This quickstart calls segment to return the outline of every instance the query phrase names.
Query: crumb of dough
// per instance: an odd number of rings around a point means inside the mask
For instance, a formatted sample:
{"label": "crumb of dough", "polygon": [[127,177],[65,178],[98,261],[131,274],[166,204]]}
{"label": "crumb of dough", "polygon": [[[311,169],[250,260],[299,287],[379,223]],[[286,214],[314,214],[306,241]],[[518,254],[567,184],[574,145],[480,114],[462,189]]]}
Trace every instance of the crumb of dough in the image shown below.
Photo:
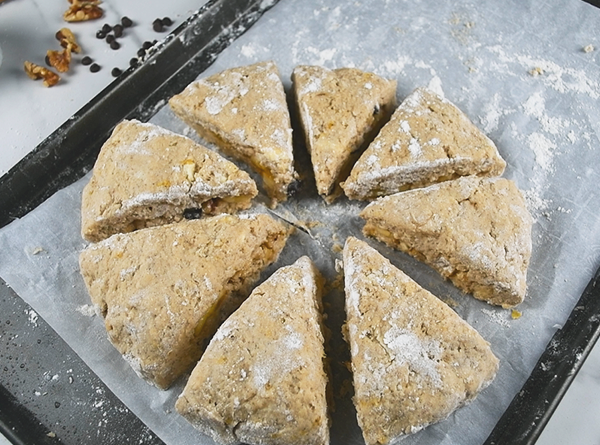
{"label": "crumb of dough", "polygon": [[538,67],[535,67],[529,71],[529,74],[534,77],[536,77],[544,74],[544,70],[542,68]]}

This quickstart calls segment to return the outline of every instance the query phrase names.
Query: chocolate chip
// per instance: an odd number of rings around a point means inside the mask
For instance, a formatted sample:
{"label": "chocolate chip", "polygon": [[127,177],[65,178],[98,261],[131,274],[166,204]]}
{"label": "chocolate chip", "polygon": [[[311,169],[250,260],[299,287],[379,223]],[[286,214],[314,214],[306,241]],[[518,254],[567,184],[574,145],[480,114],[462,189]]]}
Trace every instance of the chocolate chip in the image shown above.
{"label": "chocolate chip", "polygon": [[121,18],[121,24],[126,28],[131,27],[133,24],[132,20],[126,16],[125,16]]}
{"label": "chocolate chip", "polygon": [[114,50],[118,50],[121,46],[119,42],[117,40],[113,40],[110,44],[110,48]]}
{"label": "chocolate chip", "polygon": [[157,32],[161,32],[164,31],[164,27],[163,23],[161,19],[158,18],[154,20],[153,25],[153,30]]}
{"label": "chocolate chip", "polygon": [[113,27],[113,32],[115,36],[116,37],[118,38],[123,36],[123,26],[118,24]]}
{"label": "chocolate chip", "polygon": [[137,52],[138,57],[144,57],[146,55],[146,51],[143,49],[139,49]]}
{"label": "chocolate chip", "polygon": [[93,61],[89,56],[84,56],[81,60],[81,64],[85,66],[91,65]]}
{"label": "chocolate chip", "polygon": [[169,27],[167,26],[171,26],[173,24],[172,20],[168,17],[164,17],[162,20],[163,25]]}
{"label": "chocolate chip", "polygon": [[200,208],[187,208],[189,209],[185,209],[183,213],[183,217],[188,220],[197,219],[201,218],[202,214],[202,209]]}
{"label": "chocolate chip", "polygon": [[107,34],[112,30],[112,26],[108,24],[104,24],[101,30],[106,34]]}
{"label": "chocolate chip", "polygon": [[129,65],[132,66],[136,66],[138,64],[139,60],[136,58],[131,58],[129,62]]}
{"label": "chocolate chip", "polygon": [[106,37],[106,33],[104,31],[100,30],[98,30],[96,34],[96,38],[100,39],[104,39]]}
{"label": "chocolate chip", "polygon": [[96,73],[96,72],[100,71],[100,66],[96,63],[94,63],[90,65],[90,68],[89,68],[92,73]]}
{"label": "chocolate chip", "polygon": [[294,197],[298,194],[300,190],[302,185],[301,181],[297,180],[296,180],[289,184],[287,190],[287,194],[290,198]]}
{"label": "chocolate chip", "polygon": [[116,67],[112,69],[111,74],[114,77],[118,77],[122,74],[122,70],[117,67]]}
{"label": "chocolate chip", "polygon": [[152,47],[153,45],[153,43],[149,41],[145,41],[142,45],[142,48],[146,50]]}
{"label": "chocolate chip", "polygon": [[111,34],[108,34],[105,39],[107,43],[111,44],[115,39],[115,36]]}

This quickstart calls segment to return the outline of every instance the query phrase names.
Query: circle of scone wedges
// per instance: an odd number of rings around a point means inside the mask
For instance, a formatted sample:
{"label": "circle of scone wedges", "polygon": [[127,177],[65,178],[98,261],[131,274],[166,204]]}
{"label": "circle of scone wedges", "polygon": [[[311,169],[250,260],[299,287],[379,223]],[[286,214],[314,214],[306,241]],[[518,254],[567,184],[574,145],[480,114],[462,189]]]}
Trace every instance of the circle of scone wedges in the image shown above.
{"label": "circle of scone wedges", "polygon": [[[133,120],[121,122],[103,146],[82,197],[82,236],[90,243],[80,255],[80,268],[93,303],[104,320],[109,339],[140,377],[165,390],[181,377],[188,380],[174,407],[179,414],[218,443],[329,443],[330,425],[328,386],[327,329],[323,314],[324,277],[306,254],[275,272],[255,288],[262,271],[277,260],[294,226],[266,212],[250,213],[254,198],[268,196],[267,205],[275,211],[299,185],[293,148],[292,116],[304,141],[319,201],[328,207],[338,199],[370,201],[360,212],[364,234],[422,261],[462,291],[491,304],[510,309],[523,301],[531,249],[531,219],[520,191],[512,181],[500,177],[506,165],[495,146],[442,92],[420,87],[396,105],[396,81],[353,68],[329,69],[317,66],[298,66],[293,70],[290,106],[276,65],[270,61],[229,69],[195,81],[168,101],[173,113],[216,150],[156,125]],[[387,444],[441,420],[482,391],[495,377],[499,363],[488,343],[448,305],[408,277],[377,250],[356,236],[348,236],[341,247],[346,320],[341,328],[347,345],[357,422],[366,444]]]}

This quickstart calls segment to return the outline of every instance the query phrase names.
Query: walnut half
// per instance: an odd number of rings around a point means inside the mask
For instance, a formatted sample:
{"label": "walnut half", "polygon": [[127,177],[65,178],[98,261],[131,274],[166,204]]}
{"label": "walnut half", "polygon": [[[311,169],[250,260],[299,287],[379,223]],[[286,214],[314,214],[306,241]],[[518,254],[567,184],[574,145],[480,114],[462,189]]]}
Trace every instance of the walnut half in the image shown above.
{"label": "walnut half", "polygon": [[56,39],[60,42],[60,44],[63,48],[71,50],[72,52],[79,53],[81,52],[81,47],[77,43],[74,35],[72,31],[68,28],[61,28],[55,35]]}
{"label": "walnut half", "polygon": [[63,73],[68,71],[70,66],[71,58],[71,51],[69,47],[61,51],[55,50],[47,50],[47,61],[49,65],[53,67],[59,72]]}
{"label": "walnut half", "polygon": [[63,15],[64,20],[68,22],[76,22],[92,20],[100,18],[103,16],[103,9],[99,7],[100,1],[96,0],[85,1],[81,0],[69,0],[71,5],[67,11]]}
{"label": "walnut half", "polygon": [[51,87],[55,85],[59,82],[60,78],[57,74],[50,70],[44,67],[35,64],[25,60],[24,65],[24,69],[26,73],[30,78],[34,80],[43,79],[43,85],[47,87]]}

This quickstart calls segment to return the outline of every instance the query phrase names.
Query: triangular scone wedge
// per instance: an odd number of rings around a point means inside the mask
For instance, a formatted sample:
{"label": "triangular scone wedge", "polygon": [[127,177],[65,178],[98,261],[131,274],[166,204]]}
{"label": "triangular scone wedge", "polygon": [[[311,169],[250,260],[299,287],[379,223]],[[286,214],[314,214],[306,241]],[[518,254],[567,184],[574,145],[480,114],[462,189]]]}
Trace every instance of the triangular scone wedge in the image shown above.
{"label": "triangular scone wedge", "polygon": [[448,306],[416,283],[375,250],[356,238],[348,238],[343,253],[345,280],[347,322],[347,335],[351,350],[351,363],[355,393],[353,400],[357,411],[357,418],[367,445],[384,445],[394,443],[403,436],[416,432],[430,424],[444,419],[457,408],[470,401],[493,380],[498,368],[498,360],[491,351],[489,344]]}
{"label": "triangular scone wedge", "polygon": [[193,371],[183,392],[175,405],[178,412],[196,427],[219,443],[256,445],[297,444],[324,445],[329,443],[328,416],[326,398],[327,377],[324,367],[324,341],[321,323],[321,276],[308,257],[303,257],[290,266],[282,267],[252,292],[249,298],[221,326],[211,341],[205,353]]}
{"label": "triangular scone wedge", "polygon": [[82,236],[87,240],[95,242],[114,234],[130,232],[136,229],[174,222],[183,219],[186,211],[197,214],[216,214],[250,208],[252,197],[257,195],[256,185],[249,175],[221,156],[189,139],[152,124],[124,120],[118,125],[103,146],[94,167],[92,177],[84,189],[82,199]]}
{"label": "triangular scone wedge", "polygon": [[215,144],[227,154],[248,164],[262,176],[265,189],[272,200],[272,206],[287,199],[288,186],[295,180],[291,122],[285,94],[277,67],[273,62],[269,61],[248,66],[233,68],[194,82],[187,86],[184,91],[169,100],[169,104],[174,113],[197,132],[202,138]]}
{"label": "triangular scone wedge", "polygon": [[426,88],[419,88],[409,95],[395,111],[390,121],[386,124],[355,165],[349,177],[342,186],[349,199],[369,200],[412,188],[421,187],[466,175],[497,176],[502,174],[506,165],[493,142],[476,127],[463,112],[445,98]]}
{"label": "triangular scone wedge", "polygon": [[396,81],[385,79],[374,74],[351,68],[344,68],[332,70],[317,66],[298,66],[293,70],[292,79],[298,113],[305,136],[307,148],[310,154],[318,192],[329,203],[342,192],[337,186],[339,181],[345,178],[363,149],[390,116],[396,104]]}
{"label": "triangular scone wedge", "polygon": [[126,234],[118,234],[89,247],[80,254],[80,268],[93,303],[104,318],[109,339],[140,376],[162,389],[169,387],[179,376],[190,370],[199,359],[206,344],[224,318],[237,308],[265,267],[276,260],[289,235],[288,229],[267,215],[241,216],[223,214],[218,216],[149,228]]}
{"label": "triangular scone wedge", "polygon": [[393,247],[408,253],[431,266],[461,289],[484,301],[507,308],[512,307],[522,302],[526,293],[526,276],[532,249],[531,231],[532,220],[521,193],[512,181],[501,178],[482,178],[470,176],[380,198],[366,207],[360,215],[366,222],[363,232]]}

